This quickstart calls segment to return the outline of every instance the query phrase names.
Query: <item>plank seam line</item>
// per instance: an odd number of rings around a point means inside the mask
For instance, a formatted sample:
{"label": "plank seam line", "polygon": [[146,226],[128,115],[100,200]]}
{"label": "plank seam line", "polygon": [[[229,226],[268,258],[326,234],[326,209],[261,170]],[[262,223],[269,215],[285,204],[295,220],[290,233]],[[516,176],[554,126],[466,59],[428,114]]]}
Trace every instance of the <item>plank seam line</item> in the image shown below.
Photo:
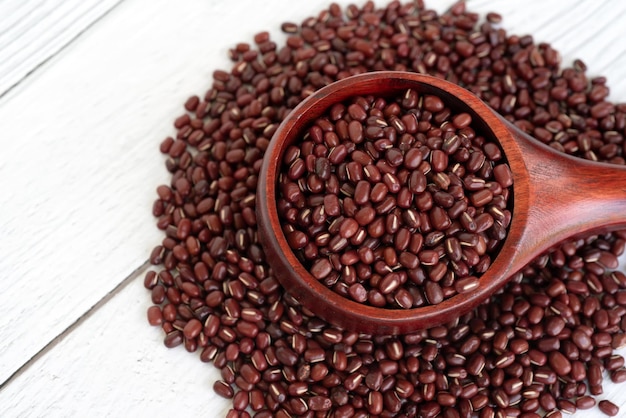
{"label": "plank seam line", "polygon": [[16,88],[42,67],[66,49],[85,33],[109,14],[121,4],[125,1],[124,0],[120,0],[112,6],[98,17],[78,32],[55,52],[44,59],[31,69],[26,72],[22,77],[12,84],[7,87],[4,91],[0,92],[0,101],[9,93]]}
{"label": "plank seam line", "polygon": [[152,264],[147,260],[134,270],[116,286],[105,295],[60,333],[44,346],[28,360],[10,375],[4,382],[0,383],[0,391],[13,380],[26,371],[29,367],[35,363],[44,355],[55,347],[67,336],[93,315],[99,309],[112,299],[123,290],[132,282],[138,278],[144,270]]}

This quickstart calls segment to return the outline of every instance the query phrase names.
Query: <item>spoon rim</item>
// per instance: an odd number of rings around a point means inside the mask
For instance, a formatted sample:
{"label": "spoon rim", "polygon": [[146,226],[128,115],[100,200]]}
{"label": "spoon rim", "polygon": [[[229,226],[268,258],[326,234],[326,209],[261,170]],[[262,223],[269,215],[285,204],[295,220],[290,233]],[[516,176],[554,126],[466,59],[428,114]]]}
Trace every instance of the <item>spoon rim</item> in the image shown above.
{"label": "spoon rim", "polygon": [[[337,81],[316,91],[294,108],[278,127],[269,144],[262,162],[257,193],[257,212],[259,237],[275,276],[287,291],[313,313],[333,324],[348,329],[375,334],[403,334],[449,322],[463,315],[483,302],[507,282],[514,272],[510,271],[516,246],[522,236],[528,213],[528,199],[520,197],[529,195],[528,172],[525,165],[522,151],[504,121],[489,107],[472,93],[453,83],[424,74],[392,71],[382,71],[356,75]],[[344,102],[350,98],[367,94],[393,96],[409,88],[413,88],[421,94],[434,94],[443,99],[447,106],[470,113],[476,125],[484,136],[490,136],[499,143],[513,175],[513,189],[509,201],[512,217],[506,236],[487,271],[480,275],[478,288],[468,293],[457,293],[438,304],[408,309],[380,308],[356,302],[338,294],[315,279],[297,258],[289,246],[281,228],[281,221],[278,216],[276,187],[285,150],[300,136],[313,120],[322,115],[334,104]]]}

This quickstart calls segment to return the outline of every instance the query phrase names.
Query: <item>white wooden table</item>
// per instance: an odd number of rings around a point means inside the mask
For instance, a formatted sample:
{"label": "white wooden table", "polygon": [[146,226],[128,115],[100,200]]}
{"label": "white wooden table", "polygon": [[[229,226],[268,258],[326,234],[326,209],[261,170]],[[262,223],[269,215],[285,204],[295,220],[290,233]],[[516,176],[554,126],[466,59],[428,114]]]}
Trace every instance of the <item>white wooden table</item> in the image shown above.
{"label": "white wooden table", "polygon": [[[205,92],[213,69],[229,67],[226,50],[237,42],[251,40],[254,33],[268,28],[280,40],[279,25],[286,20],[299,21],[328,5],[328,0],[178,0],[0,0],[0,227],[0,417],[46,417],[223,416],[231,403],[214,395],[210,386],[220,373],[181,348],[169,350],[163,346],[161,329],[148,327],[145,312],[151,301],[142,283],[150,251],[162,238],[150,214],[156,186],[169,180],[157,147],[162,138],[173,132],[172,122],[188,95]],[[511,33],[532,33],[537,40],[550,41],[562,54],[564,64],[580,56],[588,65],[590,74],[608,75],[612,100],[626,102],[626,3],[622,0],[468,0],[468,7],[476,12],[498,11],[506,17],[502,25]],[[623,406],[621,414],[626,417],[626,388],[606,383],[604,396]],[[441,11],[451,4],[450,0],[430,0],[427,5]],[[579,412],[575,417],[602,417],[596,410]]]}

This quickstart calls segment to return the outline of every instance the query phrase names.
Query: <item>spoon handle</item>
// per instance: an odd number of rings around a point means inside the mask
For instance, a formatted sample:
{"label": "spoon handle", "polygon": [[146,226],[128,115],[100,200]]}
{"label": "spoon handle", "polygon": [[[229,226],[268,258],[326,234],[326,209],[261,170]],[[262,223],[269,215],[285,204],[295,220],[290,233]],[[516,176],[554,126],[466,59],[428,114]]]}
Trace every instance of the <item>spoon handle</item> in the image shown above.
{"label": "spoon handle", "polygon": [[520,256],[518,263],[520,268],[533,258],[531,255],[541,253],[563,240],[576,235],[588,233],[601,233],[626,227],[626,166],[595,162],[574,157],[564,154],[535,140],[510,124],[511,134],[515,137],[521,149],[523,162],[529,175],[527,185],[521,185],[522,193],[515,192],[515,199],[527,199],[527,205],[515,205],[516,209],[522,206],[528,213],[514,213],[513,216],[528,216],[528,221],[517,245]]}

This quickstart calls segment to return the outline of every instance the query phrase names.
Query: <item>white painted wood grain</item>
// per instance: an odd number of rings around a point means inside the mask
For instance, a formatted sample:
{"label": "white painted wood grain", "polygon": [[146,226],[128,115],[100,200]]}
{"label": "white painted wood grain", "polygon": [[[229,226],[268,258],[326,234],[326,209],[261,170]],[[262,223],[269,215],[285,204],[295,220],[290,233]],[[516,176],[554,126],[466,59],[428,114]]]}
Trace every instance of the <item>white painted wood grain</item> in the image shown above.
{"label": "white painted wood grain", "polygon": [[[169,126],[187,95],[204,92],[212,69],[226,67],[225,50],[234,42],[249,40],[256,31],[276,27],[284,20],[298,20],[318,11],[327,1],[299,3],[288,0],[253,1],[169,1],[128,0],[0,101],[0,205],[2,212],[0,235],[0,383],[138,267],[161,237],[149,216],[154,187],[167,178],[156,150],[161,138],[172,131]],[[160,332],[145,325],[145,312],[150,299],[138,280],[105,304],[60,342],[49,349],[0,391],[0,416],[221,416],[228,403],[213,397],[210,387],[217,374],[183,350],[167,350],[162,347]],[[617,23],[624,14],[623,1],[580,2],[525,0],[506,1],[468,0],[471,8],[478,11],[497,10],[505,14],[504,26],[512,33],[534,33],[536,39],[549,41],[562,51],[565,63],[579,56],[588,63],[591,73],[608,75],[615,101],[626,99],[623,35],[626,29]],[[606,395],[620,400],[618,386]],[[579,413],[576,417],[595,417],[594,413]]]}
{"label": "white painted wood grain", "polygon": [[192,7],[180,7],[166,1],[144,1],[114,10],[104,23],[91,29],[81,41],[67,48],[0,101],[0,205],[3,215],[0,224],[0,282],[0,383],[99,300],[146,259],[151,249],[160,239],[150,215],[155,186],[167,179],[157,144],[170,130],[171,119],[189,94],[205,84],[215,55],[201,53],[210,33],[207,23],[220,3],[194,2]]}
{"label": "white painted wood grain", "polygon": [[0,3],[0,96],[61,49],[113,7],[122,0],[5,0]]}

